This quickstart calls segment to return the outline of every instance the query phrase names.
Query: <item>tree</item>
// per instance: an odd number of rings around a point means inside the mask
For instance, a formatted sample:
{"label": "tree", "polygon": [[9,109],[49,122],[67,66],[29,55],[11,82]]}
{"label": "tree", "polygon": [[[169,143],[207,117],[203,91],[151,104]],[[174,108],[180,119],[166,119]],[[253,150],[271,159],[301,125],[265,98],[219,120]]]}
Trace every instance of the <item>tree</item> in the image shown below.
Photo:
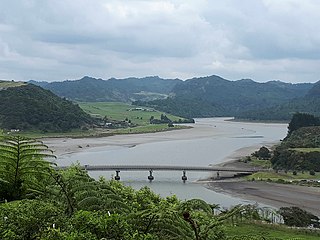
{"label": "tree", "polygon": [[295,113],[292,118],[288,126],[288,136],[294,131],[302,127],[315,126],[319,126],[320,124],[320,119],[310,114],[304,113]]}
{"label": "tree", "polygon": [[42,192],[44,188],[43,183],[44,178],[48,176],[52,163],[43,159],[46,158],[55,158],[51,150],[41,142],[33,139],[26,138],[19,136],[11,136],[9,137],[3,137],[0,142],[0,201],[6,200],[8,201],[21,199],[29,194],[36,194]]}
{"label": "tree", "polygon": [[270,150],[267,148],[263,146],[259,149],[259,150],[253,153],[252,155],[260,159],[269,159],[271,156]]}
{"label": "tree", "polygon": [[112,213],[119,212],[128,212],[128,208],[126,205],[107,182],[103,181],[96,181],[87,174],[87,172],[82,169],[81,170],[79,165],[74,165],[63,171],[51,171],[51,176],[56,181],[54,185],[50,186],[51,194],[49,194],[49,199],[53,199],[56,203],[64,206],[66,212],[70,217],[75,211],[79,210],[94,211],[92,210],[108,211]]}
{"label": "tree", "polygon": [[279,211],[280,215],[282,215],[285,224],[289,226],[303,227],[307,227],[311,225],[312,224],[317,227],[319,227],[319,218],[316,216],[308,212],[297,207],[281,207]]}

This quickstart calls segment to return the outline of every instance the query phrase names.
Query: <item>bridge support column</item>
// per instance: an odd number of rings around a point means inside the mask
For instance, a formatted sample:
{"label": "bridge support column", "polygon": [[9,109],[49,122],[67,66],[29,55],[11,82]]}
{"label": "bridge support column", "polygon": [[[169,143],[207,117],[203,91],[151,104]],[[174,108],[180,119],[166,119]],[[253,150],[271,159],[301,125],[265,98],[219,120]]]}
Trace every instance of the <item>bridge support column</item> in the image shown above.
{"label": "bridge support column", "polygon": [[116,173],[115,180],[119,181],[120,179],[120,174],[119,176],[120,171],[118,170],[116,170]]}
{"label": "bridge support column", "polygon": [[184,169],[183,172],[182,179],[185,184],[186,179],[187,181],[186,171]]}
{"label": "bridge support column", "polygon": [[151,183],[152,180],[154,180],[154,176],[152,175],[153,171],[152,169],[149,171],[150,175],[149,174],[148,179]]}

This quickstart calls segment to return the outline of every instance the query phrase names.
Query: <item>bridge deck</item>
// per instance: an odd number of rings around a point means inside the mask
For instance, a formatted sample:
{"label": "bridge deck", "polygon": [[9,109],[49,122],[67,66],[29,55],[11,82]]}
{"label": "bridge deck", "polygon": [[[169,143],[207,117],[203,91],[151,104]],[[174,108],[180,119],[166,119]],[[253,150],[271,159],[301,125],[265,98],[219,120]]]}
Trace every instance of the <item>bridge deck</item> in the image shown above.
{"label": "bridge deck", "polygon": [[[80,167],[88,171],[139,171],[144,170],[151,171],[149,170],[156,171],[188,171],[209,172],[216,172],[218,171],[225,172],[250,173],[254,173],[258,171],[257,169],[238,169],[222,167],[208,167],[202,166],[204,167],[194,166],[179,166],[159,165],[85,165]],[[56,169],[64,169],[68,167],[66,166],[59,166],[61,167],[56,167]]]}

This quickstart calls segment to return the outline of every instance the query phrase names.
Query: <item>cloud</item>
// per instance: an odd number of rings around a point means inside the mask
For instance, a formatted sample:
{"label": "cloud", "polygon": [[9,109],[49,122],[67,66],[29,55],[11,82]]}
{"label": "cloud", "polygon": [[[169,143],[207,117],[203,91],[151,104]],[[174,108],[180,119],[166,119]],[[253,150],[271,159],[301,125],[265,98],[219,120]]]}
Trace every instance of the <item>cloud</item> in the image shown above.
{"label": "cloud", "polygon": [[318,23],[320,19],[320,2],[309,0],[244,0],[240,2],[235,0],[216,1],[150,0],[59,0],[55,1],[35,0],[12,0],[0,3],[0,78],[24,80],[30,79],[53,80],[75,79],[85,75],[104,78],[115,77],[158,75],[162,77],[185,78],[215,74],[231,79],[250,78],[260,81],[278,79],[289,82],[313,82],[319,80],[320,34]]}

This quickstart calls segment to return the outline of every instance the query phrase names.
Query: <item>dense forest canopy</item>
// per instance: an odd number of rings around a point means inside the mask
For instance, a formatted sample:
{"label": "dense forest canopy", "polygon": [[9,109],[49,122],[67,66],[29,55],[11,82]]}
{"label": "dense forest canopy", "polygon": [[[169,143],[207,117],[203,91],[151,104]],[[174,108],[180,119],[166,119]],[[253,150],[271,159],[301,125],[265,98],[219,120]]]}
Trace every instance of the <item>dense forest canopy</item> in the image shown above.
{"label": "dense forest canopy", "polygon": [[43,131],[67,131],[76,128],[80,128],[81,126],[92,122],[92,118],[87,114],[81,110],[79,106],[66,99],[62,99],[50,92],[32,84],[22,85],[23,86],[11,87],[0,90],[0,128],[7,129],[17,129],[24,130],[39,129]]}
{"label": "dense forest canopy", "polygon": [[297,113],[293,115],[293,116],[289,124],[288,129],[288,135],[274,151],[273,156],[271,160],[273,167],[277,169],[294,170],[299,170],[320,171],[320,119],[312,115],[303,113]]}
{"label": "dense forest canopy", "polygon": [[[289,120],[294,112],[301,111],[294,105],[293,110],[287,111],[285,105],[303,98],[314,85],[309,83],[297,84],[293,84],[276,81],[271,81],[263,83],[259,83],[249,79],[244,79],[236,81],[227,80],[218,76],[212,75],[212,76],[188,79],[184,81],[177,79],[162,79],[158,77],[133,78],[121,79],[113,79],[105,80],[86,77],[79,80],[49,83],[43,82],[33,82],[45,88],[49,89],[60,96],[79,101],[114,101],[133,102],[138,105],[143,106],[151,106],[158,110],[189,118],[196,117],[229,116],[233,116],[241,118],[274,119]],[[269,109],[276,114],[263,114],[264,109]],[[304,108],[302,101],[300,108]],[[309,102],[304,105],[311,106]],[[316,102],[313,106],[317,106]]]}

